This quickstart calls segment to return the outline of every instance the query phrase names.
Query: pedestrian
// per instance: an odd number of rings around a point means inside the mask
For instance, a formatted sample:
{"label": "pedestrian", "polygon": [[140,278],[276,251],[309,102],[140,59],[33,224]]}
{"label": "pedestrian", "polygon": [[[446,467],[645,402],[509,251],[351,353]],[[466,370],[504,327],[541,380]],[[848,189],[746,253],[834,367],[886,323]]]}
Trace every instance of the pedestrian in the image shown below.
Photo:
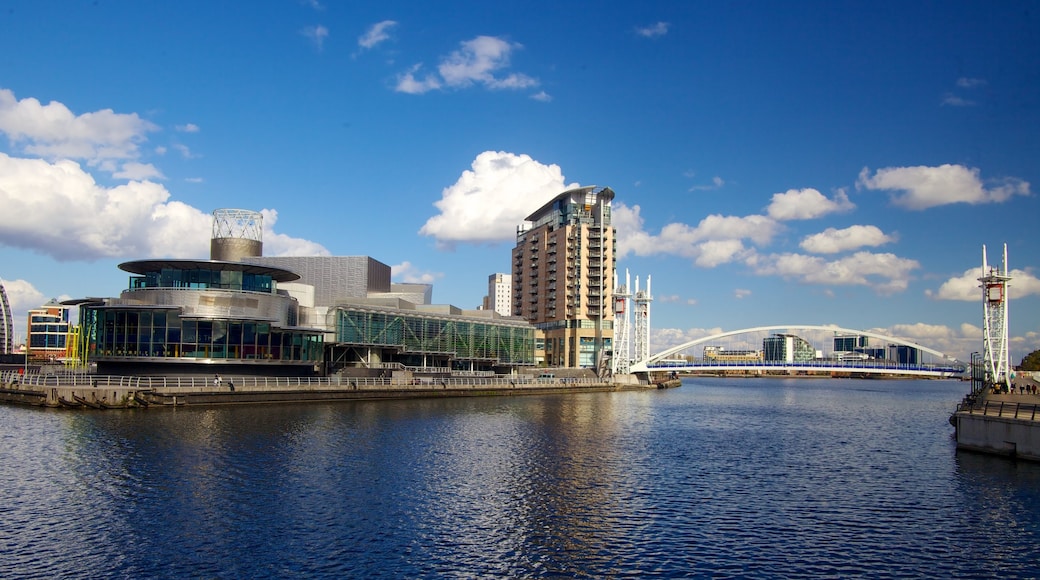
{"label": "pedestrian", "polygon": [[219,387],[220,385],[221,380],[219,374],[215,374],[213,382],[215,388]]}
{"label": "pedestrian", "polygon": [[229,379],[229,382],[228,382],[231,393],[235,391],[235,388],[232,380]]}

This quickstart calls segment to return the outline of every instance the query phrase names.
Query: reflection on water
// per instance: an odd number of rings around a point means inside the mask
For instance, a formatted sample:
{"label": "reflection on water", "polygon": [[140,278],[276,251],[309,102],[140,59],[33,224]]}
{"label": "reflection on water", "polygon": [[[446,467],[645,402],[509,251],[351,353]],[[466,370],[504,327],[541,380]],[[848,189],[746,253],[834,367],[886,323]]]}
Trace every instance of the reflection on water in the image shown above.
{"label": "reflection on water", "polygon": [[768,576],[1036,576],[1040,544],[1040,465],[954,451],[948,417],[966,386],[946,381],[747,380],[697,379],[676,390],[572,395],[83,412],[0,406],[0,577],[439,577]]}

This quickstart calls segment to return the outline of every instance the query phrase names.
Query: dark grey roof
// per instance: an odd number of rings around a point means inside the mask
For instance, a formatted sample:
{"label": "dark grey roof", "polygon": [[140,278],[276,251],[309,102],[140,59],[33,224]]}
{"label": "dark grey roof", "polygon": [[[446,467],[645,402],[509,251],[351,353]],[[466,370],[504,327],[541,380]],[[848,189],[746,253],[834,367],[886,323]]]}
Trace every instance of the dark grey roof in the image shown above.
{"label": "dark grey roof", "polygon": [[208,260],[162,259],[148,259],[125,262],[117,266],[122,270],[134,274],[142,275],[151,272],[158,272],[164,269],[183,270],[238,271],[245,273],[260,275],[268,275],[277,282],[292,282],[300,279],[299,275],[292,271],[277,267],[239,262]]}

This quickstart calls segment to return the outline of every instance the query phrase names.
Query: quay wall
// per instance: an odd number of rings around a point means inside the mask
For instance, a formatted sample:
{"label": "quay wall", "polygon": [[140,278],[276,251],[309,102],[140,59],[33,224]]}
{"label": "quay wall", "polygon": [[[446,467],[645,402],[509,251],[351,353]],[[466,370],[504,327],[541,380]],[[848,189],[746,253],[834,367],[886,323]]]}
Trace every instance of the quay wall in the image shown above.
{"label": "quay wall", "polygon": [[640,390],[657,387],[656,385],[620,377],[616,380],[555,378],[398,380],[368,379],[319,380],[254,377],[223,378],[219,383],[192,377],[142,377],[138,380],[100,378],[87,380],[64,380],[52,377],[45,381],[6,382],[0,385],[0,402],[59,408],[91,408],[95,409],[255,403],[284,403],[293,402],[441,397],[489,396]]}
{"label": "quay wall", "polygon": [[972,408],[957,411],[953,416],[951,422],[955,425],[957,448],[962,449],[1006,456],[1035,461],[1040,461],[1040,401],[1036,396],[1024,395],[1004,395],[996,396],[990,395],[984,401]]}

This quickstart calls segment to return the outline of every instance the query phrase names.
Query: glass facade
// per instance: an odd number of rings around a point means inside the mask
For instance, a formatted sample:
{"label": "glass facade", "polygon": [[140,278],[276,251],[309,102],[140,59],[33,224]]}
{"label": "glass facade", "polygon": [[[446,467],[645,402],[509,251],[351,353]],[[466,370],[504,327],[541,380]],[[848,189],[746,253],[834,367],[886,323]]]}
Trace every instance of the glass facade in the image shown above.
{"label": "glass facade", "polygon": [[81,324],[84,329],[89,357],[154,357],[301,361],[317,361],[321,359],[323,344],[322,336],[310,331],[296,331],[274,327],[270,323],[237,319],[201,319],[179,318],[177,310],[154,308],[119,309],[84,307],[81,312]]}
{"label": "glass facade", "polygon": [[234,270],[188,269],[163,268],[159,271],[153,272],[148,272],[141,276],[130,277],[130,290],[143,289],[166,288],[187,289],[207,289],[211,288],[241,291],[248,291],[272,293],[274,285],[271,275],[252,273]]}
{"label": "glass facade", "polygon": [[336,342],[352,344],[397,347],[404,352],[445,355],[456,360],[470,360],[491,361],[501,364],[529,365],[534,363],[535,329],[527,325],[504,324],[481,320],[441,317],[416,313],[389,312],[344,308],[337,308],[335,320]]}

